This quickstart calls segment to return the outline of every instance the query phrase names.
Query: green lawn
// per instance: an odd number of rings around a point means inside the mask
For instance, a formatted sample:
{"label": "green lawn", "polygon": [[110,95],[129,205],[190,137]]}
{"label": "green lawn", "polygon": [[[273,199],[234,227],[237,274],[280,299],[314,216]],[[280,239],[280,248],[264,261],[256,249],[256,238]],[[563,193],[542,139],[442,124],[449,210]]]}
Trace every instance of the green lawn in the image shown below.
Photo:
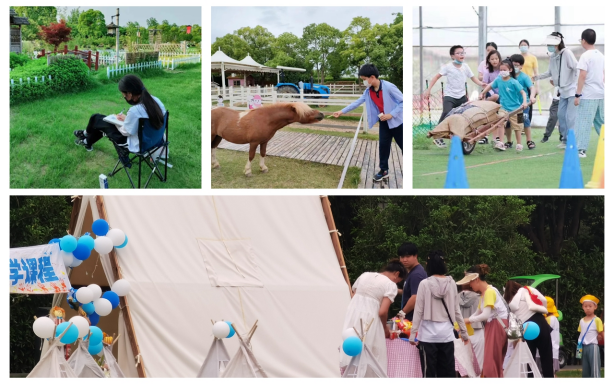
{"label": "green lawn", "polygon": [[[302,128],[286,127],[280,130],[285,131],[301,133],[320,134],[320,135],[335,136],[343,137],[354,138],[355,133],[350,131],[320,130],[316,129]],[[358,135],[356,139],[376,140],[375,141],[379,140],[379,136],[374,134],[365,133],[361,130]],[[352,126],[348,128],[353,128]]]}
{"label": "green lawn", "polygon": [[[582,370],[578,369],[579,370],[566,370],[560,371],[556,373],[557,378],[582,378]],[[604,368],[602,368],[601,371],[601,377],[605,378],[604,377]]]}
{"label": "green lawn", "polygon": [[[505,152],[495,151],[491,145],[478,145],[472,154],[464,157],[468,181],[470,188],[558,188],[562,169],[564,150],[556,148],[559,143],[557,135],[552,135],[550,141],[546,143],[540,143],[544,131],[536,129],[533,133],[533,139],[536,143],[536,149],[529,151],[526,146],[523,151],[518,153],[513,149],[509,149]],[[439,149],[428,139],[418,135],[414,138],[413,149],[413,188],[443,188],[445,182],[450,148],[450,140],[445,140],[447,144],[447,149]],[[591,179],[598,141],[598,136],[593,129],[587,157],[580,160],[584,183]]]}
{"label": "green lawn", "polygon": [[[256,188],[263,189],[276,188],[280,189],[297,188],[321,188],[336,189],[344,167],[292,159],[266,156],[266,164],[269,169],[268,173],[261,173],[259,166],[260,157],[258,153],[252,162],[252,177],[246,177],[243,172],[248,156],[247,152],[218,149],[216,155],[221,167],[217,169],[212,169],[211,178],[212,188]],[[349,167],[345,179],[344,188],[357,188],[360,178],[360,167]]]}
{"label": "green lawn", "polygon": [[[10,107],[10,159],[11,165],[10,188],[99,188],[98,175],[110,173],[118,159],[112,143],[105,137],[96,143],[92,152],[88,152],[82,147],[74,144],[73,130],[85,129],[91,115],[95,113],[110,114],[119,112],[130,107],[122,98],[115,82],[106,82],[84,92],[60,95]],[[190,66],[143,79],[148,90],[162,101],[169,112],[169,162],[174,166],[168,170],[168,181],[164,184],[154,177],[148,188],[201,188],[201,66]],[[110,188],[130,188],[130,183],[123,171],[108,180]],[[136,184],[137,170],[134,166],[130,172]]]}

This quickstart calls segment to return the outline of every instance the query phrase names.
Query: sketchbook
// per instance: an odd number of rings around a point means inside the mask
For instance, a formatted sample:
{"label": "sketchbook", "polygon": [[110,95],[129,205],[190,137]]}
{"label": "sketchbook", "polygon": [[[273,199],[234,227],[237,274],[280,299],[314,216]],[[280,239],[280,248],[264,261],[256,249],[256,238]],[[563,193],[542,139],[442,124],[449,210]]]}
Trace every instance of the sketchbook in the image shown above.
{"label": "sketchbook", "polygon": [[106,116],[103,120],[107,122],[115,125],[118,127],[123,127],[124,123],[124,122],[117,119],[117,115],[115,114],[111,114],[113,115]]}

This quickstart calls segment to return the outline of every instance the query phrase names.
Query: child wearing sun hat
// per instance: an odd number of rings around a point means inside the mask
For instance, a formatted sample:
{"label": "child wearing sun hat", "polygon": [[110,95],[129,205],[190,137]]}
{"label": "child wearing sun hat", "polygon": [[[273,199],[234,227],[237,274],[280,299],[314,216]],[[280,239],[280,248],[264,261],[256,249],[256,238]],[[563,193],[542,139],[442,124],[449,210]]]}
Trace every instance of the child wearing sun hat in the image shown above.
{"label": "child wearing sun hat", "polygon": [[545,298],[547,302],[547,314],[545,314],[546,319],[552,330],[550,334],[552,343],[553,359],[553,372],[556,373],[559,369],[559,353],[560,331],[559,318],[558,320],[559,314],[554,301],[552,297],[546,296]]}
{"label": "child wearing sun hat", "polygon": [[580,332],[577,349],[577,358],[581,358],[582,362],[582,377],[601,377],[600,368],[600,354],[598,344],[598,340],[603,339],[604,335],[604,329],[601,319],[594,314],[600,300],[592,295],[586,295],[579,299],[586,316],[580,320],[578,331]]}

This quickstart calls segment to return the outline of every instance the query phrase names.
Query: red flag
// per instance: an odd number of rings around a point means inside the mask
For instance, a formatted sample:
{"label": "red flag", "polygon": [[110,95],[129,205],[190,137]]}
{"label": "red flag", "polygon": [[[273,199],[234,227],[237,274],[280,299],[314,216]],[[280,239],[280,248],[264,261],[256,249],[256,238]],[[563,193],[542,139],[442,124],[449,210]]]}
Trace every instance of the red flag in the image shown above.
{"label": "red flag", "polygon": [[191,29],[192,27],[191,26],[187,26],[187,30],[186,33],[189,34],[191,33]]}

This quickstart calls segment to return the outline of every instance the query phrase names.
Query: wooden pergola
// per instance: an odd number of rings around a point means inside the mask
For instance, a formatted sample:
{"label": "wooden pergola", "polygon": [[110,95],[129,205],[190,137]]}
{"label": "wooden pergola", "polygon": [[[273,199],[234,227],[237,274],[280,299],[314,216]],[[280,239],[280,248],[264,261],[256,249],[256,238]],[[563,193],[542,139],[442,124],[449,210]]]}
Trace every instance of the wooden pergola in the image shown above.
{"label": "wooden pergola", "polygon": [[18,53],[22,52],[21,26],[30,24],[27,17],[19,17],[14,9],[10,9],[10,52]]}

